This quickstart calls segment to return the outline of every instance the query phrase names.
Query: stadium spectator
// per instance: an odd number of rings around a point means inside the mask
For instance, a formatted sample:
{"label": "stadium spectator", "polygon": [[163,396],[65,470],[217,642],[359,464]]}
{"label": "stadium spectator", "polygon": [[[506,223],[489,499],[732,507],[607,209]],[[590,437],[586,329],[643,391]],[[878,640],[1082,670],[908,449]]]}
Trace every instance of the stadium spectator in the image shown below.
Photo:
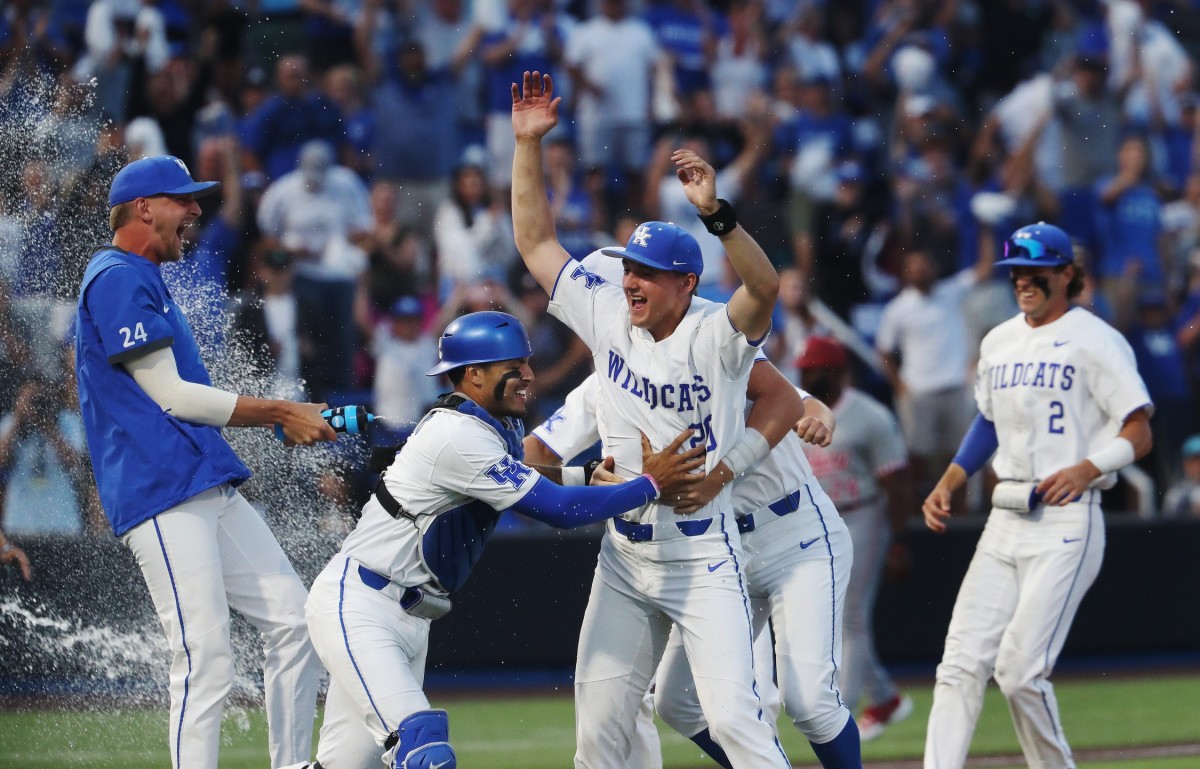
{"label": "stadium spectator", "polygon": [[375,364],[373,404],[376,413],[387,416],[390,420],[383,426],[390,435],[383,437],[375,436],[376,442],[386,445],[399,442],[421,418],[436,399],[439,393],[438,380],[425,374],[438,360],[437,342],[424,329],[426,316],[424,300],[414,295],[406,295],[398,298],[377,325],[372,336],[371,351]]}
{"label": "stadium spectator", "polygon": [[[617,170],[623,182],[626,201],[636,201],[642,190],[642,169],[649,153],[651,135],[649,122],[654,70],[661,53],[652,31],[644,21],[629,14],[626,0],[599,0],[599,14],[582,22],[569,37],[564,55],[576,97],[575,112],[580,161],[587,174],[603,178],[607,170]],[[610,204],[610,210],[621,208]]]}
{"label": "stadium spectator", "polygon": [[292,288],[294,280],[294,266],[291,254],[282,248],[261,248],[249,270],[249,287],[233,296],[229,304],[235,349],[248,352],[246,365],[263,380],[269,382],[271,391],[283,397],[301,395],[301,344],[298,319],[298,303]]}
{"label": "stadium spectator", "polygon": [[359,0],[296,0],[304,20],[304,37],[306,41],[306,58],[316,74],[323,74],[337,65],[352,63],[356,58],[355,43],[356,11],[364,4]]}
{"label": "stadium spectator", "polygon": [[8,533],[21,536],[47,534],[79,535],[85,531],[84,507],[77,495],[75,476],[80,473],[86,456],[82,421],[77,410],[69,407],[69,396],[60,380],[56,382],[34,376],[22,384],[8,412],[0,421],[0,466],[5,476],[3,527]]}
{"label": "stadium spectator", "polygon": [[334,164],[333,148],[321,141],[311,141],[301,150],[299,168],[278,178],[265,190],[258,212],[259,229],[274,247],[286,248],[296,260],[294,290],[297,301],[297,328],[303,341],[301,372],[312,392],[322,395],[352,386],[352,363],[357,347],[357,332],[352,322],[355,288],[359,275],[366,269],[367,255],[357,244],[366,243],[372,224],[368,189],[352,170]]}
{"label": "stadium spectator", "polygon": [[1113,292],[1115,282],[1133,276],[1141,290],[1161,291],[1166,283],[1158,248],[1158,241],[1161,230],[1162,205],[1150,176],[1148,148],[1144,139],[1132,135],[1121,142],[1117,155],[1117,172],[1114,176],[1100,178],[1095,187],[1095,232],[1098,244],[1097,272],[1106,291]]}
{"label": "stadium spectator", "polygon": [[373,168],[370,150],[374,140],[375,122],[373,109],[366,103],[361,73],[354,64],[345,63],[334,66],[323,77],[323,92],[336,106],[341,113],[345,130],[346,151],[344,155],[344,164],[368,182]]}
{"label": "stadium spectator", "polygon": [[485,30],[479,43],[479,56],[484,66],[484,91],[487,108],[485,120],[488,182],[494,188],[505,190],[511,186],[512,158],[515,145],[511,125],[511,84],[519,82],[524,71],[539,71],[557,78],[567,31],[561,26],[553,8],[539,0],[507,0],[507,12],[500,26]]}
{"label": "stadium spectator", "polygon": [[1144,293],[1134,302],[1137,307],[1135,323],[1125,328],[1118,328],[1127,338],[1134,352],[1139,372],[1156,407],[1156,412],[1151,418],[1150,423],[1155,445],[1144,462],[1151,469],[1157,488],[1164,489],[1180,477],[1180,449],[1190,431],[1191,417],[1191,399],[1185,358],[1176,338],[1177,324],[1166,296],[1158,290]]}
{"label": "stadium spectator", "polygon": [[467,285],[483,280],[503,281],[518,257],[513,240],[512,221],[502,197],[489,189],[485,169],[485,152],[479,147],[469,148],[454,173],[451,196],[437,207],[434,231],[441,296],[448,296],[457,285]]}
{"label": "stadium spectator", "polygon": [[769,69],[766,61],[769,49],[761,17],[762,9],[761,4],[752,0],[737,0],[730,5],[728,13],[728,27],[717,41],[713,58],[711,82],[715,111],[722,120],[737,120],[745,116],[749,98],[765,96],[769,85]]}
{"label": "stadium spectator", "polygon": [[1182,445],[1182,477],[1171,486],[1166,493],[1161,510],[1162,516],[1168,518],[1200,518],[1200,435],[1192,435]]}
{"label": "stadium spectator", "polygon": [[309,79],[309,68],[304,56],[284,55],[276,62],[275,73],[277,93],[267,98],[253,113],[248,115],[242,127],[242,142],[246,152],[243,165],[249,170],[260,170],[273,180],[296,169],[301,147],[311,140],[322,140],[337,148],[343,147],[345,133],[340,112],[330,100],[312,88]]}
{"label": "stadium spectator", "polygon": [[453,73],[445,69],[435,70],[428,67],[424,47],[416,42],[409,42],[399,50],[395,72],[381,72],[371,95],[377,125],[387,127],[377,131],[370,151],[374,162],[373,179],[394,182],[400,190],[399,215],[404,224],[415,226],[423,234],[432,235],[436,208],[449,196],[449,177],[459,156],[457,133],[456,99],[452,97],[455,87]]}
{"label": "stadium spectator", "polygon": [[918,485],[932,482],[931,470],[953,455],[970,421],[970,351],[967,346],[966,321],[963,302],[974,286],[990,277],[992,262],[987,252],[973,269],[962,271],[949,278],[938,280],[936,263],[928,252],[914,249],[904,253],[903,276],[905,287],[882,311],[875,346],[883,358],[896,403],[896,408],[909,449],[914,481]]}

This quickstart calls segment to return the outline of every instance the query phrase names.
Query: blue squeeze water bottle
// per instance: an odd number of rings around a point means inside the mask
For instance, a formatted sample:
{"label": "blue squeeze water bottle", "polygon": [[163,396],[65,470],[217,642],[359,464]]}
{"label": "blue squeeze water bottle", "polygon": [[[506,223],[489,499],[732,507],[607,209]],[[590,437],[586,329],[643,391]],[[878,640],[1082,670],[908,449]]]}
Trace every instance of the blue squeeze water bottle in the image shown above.
{"label": "blue squeeze water bottle", "polygon": [[[348,405],[324,410],[320,414],[330,426],[337,432],[357,435],[365,432],[368,425],[376,419],[375,415],[368,412],[364,407],[356,405]],[[281,440],[286,439],[282,425],[276,424],[274,430],[277,437]]]}

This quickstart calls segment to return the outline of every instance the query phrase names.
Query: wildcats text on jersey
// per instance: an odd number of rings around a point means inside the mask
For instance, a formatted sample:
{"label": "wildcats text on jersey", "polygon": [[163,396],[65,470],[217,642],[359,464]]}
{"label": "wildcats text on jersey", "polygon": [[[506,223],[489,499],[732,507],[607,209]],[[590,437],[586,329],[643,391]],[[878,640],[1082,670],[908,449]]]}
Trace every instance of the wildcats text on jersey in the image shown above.
{"label": "wildcats text on jersey", "polygon": [[679,413],[694,411],[696,403],[706,403],[711,396],[711,390],[704,382],[704,378],[698,374],[693,375],[693,382],[684,382],[677,384],[659,384],[650,381],[648,377],[640,377],[628,367],[623,357],[613,350],[609,350],[607,373],[609,378],[631,394],[641,399],[652,409],[660,407],[674,409]]}
{"label": "wildcats text on jersey", "polygon": [[997,364],[990,369],[990,384],[992,390],[1000,390],[1017,387],[1070,390],[1074,382],[1075,366],[1067,364],[1032,361]]}

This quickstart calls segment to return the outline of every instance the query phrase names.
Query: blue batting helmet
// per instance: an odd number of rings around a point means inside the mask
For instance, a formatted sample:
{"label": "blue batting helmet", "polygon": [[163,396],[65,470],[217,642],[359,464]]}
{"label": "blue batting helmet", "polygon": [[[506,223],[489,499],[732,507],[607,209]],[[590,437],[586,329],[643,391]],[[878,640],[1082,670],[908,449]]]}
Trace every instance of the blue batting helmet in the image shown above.
{"label": "blue batting helmet", "polygon": [[506,313],[494,311],[485,311],[467,314],[456,319],[447,326],[439,341],[439,353],[440,363],[428,371],[426,375],[433,376],[461,366],[500,361],[526,358],[532,355],[531,343],[524,327],[516,317]]}
{"label": "blue batting helmet", "polygon": [[1041,222],[1020,227],[1004,242],[1004,257],[995,263],[996,266],[1031,266],[1035,267],[1068,265],[1073,263],[1073,247],[1070,237],[1060,227]]}

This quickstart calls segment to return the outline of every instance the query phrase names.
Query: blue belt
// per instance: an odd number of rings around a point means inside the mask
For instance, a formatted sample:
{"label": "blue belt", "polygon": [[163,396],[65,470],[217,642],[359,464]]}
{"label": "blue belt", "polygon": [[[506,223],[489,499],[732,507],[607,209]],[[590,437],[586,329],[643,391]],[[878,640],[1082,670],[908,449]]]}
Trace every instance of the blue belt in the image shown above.
{"label": "blue belt", "polygon": [[[632,542],[639,542],[650,541],[654,539],[654,525],[634,523],[622,518],[618,517],[613,519],[615,530]],[[697,536],[706,532],[712,523],[712,518],[695,520],[684,520],[675,522],[675,526],[687,537]]]}
{"label": "blue belt", "polygon": [[[798,490],[768,505],[767,508],[780,517],[790,514],[799,508],[801,490]],[[737,524],[740,533],[747,533],[754,530],[757,524],[753,514],[748,514],[737,518]]]}
{"label": "blue belt", "polygon": [[[361,581],[366,585],[376,590],[382,590],[390,584],[391,580],[387,577],[359,564],[358,571]],[[406,587],[400,602],[403,609],[407,609],[421,600],[423,593],[419,587]]]}

